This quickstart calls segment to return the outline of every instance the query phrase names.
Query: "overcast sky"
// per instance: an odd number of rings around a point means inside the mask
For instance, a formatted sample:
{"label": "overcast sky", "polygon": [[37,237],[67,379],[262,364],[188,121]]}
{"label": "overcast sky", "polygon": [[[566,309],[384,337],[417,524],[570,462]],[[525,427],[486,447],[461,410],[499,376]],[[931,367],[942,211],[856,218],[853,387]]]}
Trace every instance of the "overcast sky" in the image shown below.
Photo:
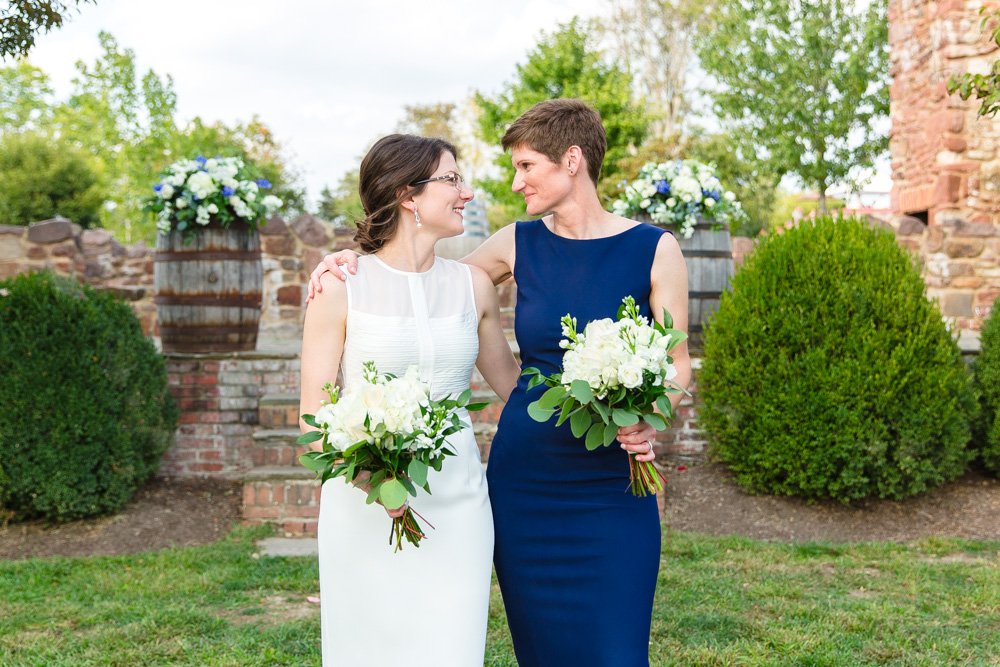
{"label": "overcast sky", "polygon": [[590,17],[610,6],[608,0],[506,0],[502,2],[461,2],[457,0],[286,0],[282,2],[251,0],[98,0],[96,5],[83,4],[64,26],[38,38],[29,60],[50,75],[58,98],[67,96],[77,59],[91,64],[99,54],[98,31],[107,29],[123,47],[134,49],[141,74],[151,68],[161,75],[173,75],[180,118],[199,117],[231,123],[258,114],[288,150],[314,201],[324,184],[335,184],[375,139],[394,130],[407,104],[462,103],[474,89],[493,94],[514,77],[516,64],[521,63],[540,36],[576,15]]}
{"label": "overcast sky", "polygon": [[[590,17],[608,12],[611,0],[506,0],[502,2],[462,2],[455,0],[290,0],[266,2],[259,0],[97,0],[97,5],[83,4],[64,26],[38,38],[29,60],[49,74],[58,98],[68,95],[77,59],[91,64],[99,54],[98,31],[108,30],[123,47],[135,50],[141,77],[148,69],[173,77],[181,120],[201,116],[204,120],[234,123],[258,114],[285,147],[293,166],[299,170],[313,202],[324,185],[335,185],[375,139],[394,130],[406,105],[451,102],[461,105],[475,89],[492,95],[515,76],[515,66],[523,61],[542,35],[575,16]],[[888,190],[888,169],[884,164],[870,188]]]}

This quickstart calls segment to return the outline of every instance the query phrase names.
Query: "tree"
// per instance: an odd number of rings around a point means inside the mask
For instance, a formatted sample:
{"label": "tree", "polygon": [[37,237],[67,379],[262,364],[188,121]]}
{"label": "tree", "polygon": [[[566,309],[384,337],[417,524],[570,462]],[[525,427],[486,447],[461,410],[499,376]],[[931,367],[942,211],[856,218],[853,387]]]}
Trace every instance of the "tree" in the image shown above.
{"label": "tree", "polygon": [[345,173],[334,190],[327,186],[322,189],[318,206],[318,217],[328,220],[341,227],[355,226],[356,222],[365,216],[358,189],[359,185],[359,169],[355,168]]}
{"label": "tree", "polygon": [[0,131],[6,134],[32,130],[90,153],[104,181],[107,202],[100,212],[100,223],[127,244],[140,239],[152,243],[156,235],[154,219],[142,210],[143,199],[148,195],[158,173],[172,161],[199,155],[238,156],[255,163],[274,186],[274,193],[285,201],[284,212],[303,210],[305,194],[269,128],[258,118],[230,126],[220,123],[206,123],[199,118],[181,126],[176,119],[177,99],[171,76],[161,77],[151,70],[140,78],[132,49],[122,49],[112,35],[102,32],[99,36],[102,53],[93,64],[78,62],[71,96],[62,102],[53,101],[47,78],[41,70],[22,63],[0,70]]}
{"label": "tree", "polygon": [[[529,55],[525,63],[517,66],[515,79],[497,96],[491,98],[478,92],[475,99],[482,112],[479,119],[479,137],[496,147],[510,123],[536,103],[553,98],[579,98],[592,105],[601,114],[607,135],[608,145],[599,192],[606,202],[614,197],[617,185],[623,174],[618,165],[644,138],[648,124],[645,112],[631,100],[631,81],[627,73],[617,66],[603,61],[591,37],[581,29],[578,20],[574,19],[543,39]],[[478,182],[490,196],[496,206],[491,212],[491,221],[499,219],[505,224],[524,212],[523,200],[509,190],[514,172],[508,155],[499,154],[495,162],[501,174],[501,178],[483,179]]]}
{"label": "tree", "polygon": [[5,134],[37,129],[51,121],[52,113],[51,99],[53,94],[48,77],[43,71],[22,60],[11,67],[0,69],[0,130]]}
{"label": "tree", "polygon": [[99,210],[106,196],[96,161],[84,151],[57,139],[32,133],[12,133],[0,139],[0,224],[23,225],[60,216],[67,218],[86,228],[97,224]]}
{"label": "tree", "polygon": [[710,0],[615,0],[609,0],[611,13],[595,20],[595,29],[611,46],[610,50],[615,59],[631,76],[638,95],[650,115],[650,134],[657,139],[673,139],[681,128],[683,118],[690,108],[686,85],[688,74],[694,61],[693,40],[706,14],[702,11]]}
{"label": "tree", "polygon": [[456,103],[436,103],[424,105],[404,105],[404,118],[397,126],[397,132],[444,139],[457,147],[458,141],[455,126]]}
{"label": "tree", "polygon": [[754,154],[747,155],[744,149],[734,143],[733,138],[723,132],[693,136],[688,143],[687,157],[715,165],[717,175],[724,186],[735,194],[746,215],[745,221],[730,230],[733,235],[754,237],[767,226],[776,198],[780,175],[771,170],[768,164],[759,160]]}
{"label": "tree", "polygon": [[[963,100],[967,100],[971,97],[980,100],[979,116],[994,116],[1000,109],[1000,58],[993,62],[989,72],[985,74],[976,74],[968,73],[949,79],[947,86],[949,93],[953,94],[958,93]],[[995,12],[984,16],[981,22],[981,27],[985,32],[990,21],[994,22],[990,39],[1000,47],[1000,9]],[[986,15],[987,8],[983,7],[979,11]]]}
{"label": "tree", "polygon": [[807,185],[818,189],[821,211],[826,212],[825,191],[830,186],[848,181],[853,168],[869,167],[887,149],[887,137],[876,128],[876,121],[888,115],[888,56],[886,3],[876,0],[864,7],[849,0],[719,0],[712,15],[713,29],[700,32],[695,44],[702,66],[718,82],[718,88],[709,92],[714,99],[716,111],[748,155],[760,155],[774,174],[795,174]]}
{"label": "tree", "polygon": [[7,9],[0,11],[0,58],[11,56],[25,56],[33,46],[37,34],[47,32],[52,28],[61,26],[72,5],[78,6],[94,0],[71,0],[67,2],[47,0],[9,0]]}

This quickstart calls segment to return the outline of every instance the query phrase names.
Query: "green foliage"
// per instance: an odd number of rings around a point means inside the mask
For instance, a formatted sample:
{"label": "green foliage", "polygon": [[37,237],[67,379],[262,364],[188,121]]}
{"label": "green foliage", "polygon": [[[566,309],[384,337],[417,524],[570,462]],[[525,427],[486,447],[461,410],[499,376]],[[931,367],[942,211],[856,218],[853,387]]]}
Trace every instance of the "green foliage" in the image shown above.
{"label": "green foliage", "polygon": [[99,167],[87,153],[65,142],[33,134],[11,134],[0,139],[0,224],[24,225],[62,215],[86,228],[96,224],[106,192],[99,176]]}
{"label": "green foliage", "polygon": [[870,2],[865,6],[846,0],[719,0],[712,12],[710,28],[701,32],[695,42],[702,68],[720,85],[708,93],[714,98],[715,109],[734,138],[742,144],[745,154],[768,162],[767,171],[778,175],[793,174],[821,193],[820,211],[826,212],[823,194],[829,186],[848,181],[855,168],[869,167],[887,149],[887,136],[879,130],[877,121],[888,116],[888,85],[889,77],[886,2]]}
{"label": "green foliage", "polygon": [[[769,217],[765,221],[765,228],[772,231],[779,228],[785,228],[787,224],[793,221],[796,209],[804,216],[819,210],[819,201],[806,196],[802,193],[788,192],[780,189],[776,191]],[[844,206],[844,202],[839,199],[828,198],[826,201],[829,208],[835,210]]]}
{"label": "green foliage", "polygon": [[901,499],[954,479],[964,471],[971,454],[966,448],[976,404],[969,374],[937,308],[926,299],[919,270],[891,233],[870,229],[859,220],[821,218],[765,239],[735,276],[707,332],[698,388],[706,404],[699,417],[711,438],[713,455],[727,463],[741,485],[753,492],[851,501],[869,497]]}
{"label": "green foliage", "polygon": [[362,220],[365,216],[359,193],[359,169],[355,168],[345,173],[335,189],[331,190],[328,185],[321,191],[318,206],[318,215],[323,219],[328,220],[341,227],[355,227],[358,220]]}
{"label": "green foliage", "polygon": [[92,64],[77,62],[72,94],[67,100],[53,101],[47,78],[42,71],[23,64],[0,70],[0,133],[20,132],[27,127],[46,136],[57,137],[91,154],[106,182],[108,204],[100,210],[100,225],[112,231],[125,244],[140,240],[155,242],[155,221],[142,212],[143,200],[150,193],[151,177],[176,160],[198,155],[242,158],[259,166],[263,174],[274,186],[272,193],[283,200],[285,212],[304,209],[304,190],[297,184],[298,174],[289,168],[280,147],[265,124],[256,117],[234,125],[208,124],[197,118],[182,127],[176,120],[177,99],[171,76],[161,77],[151,70],[140,77],[134,51],[122,48],[110,33],[99,34],[102,53]]}
{"label": "green foliage", "polygon": [[745,214],[737,223],[730,226],[730,233],[735,236],[755,237],[766,225],[774,205],[780,176],[774,172],[766,162],[761,161],[754,155],[748,155],[743,148],[726,133],[693,136],[689,141],[688,157],[716,166],[716,175],[726,188],[734,192]]}
{"label": "green foliage", "polygon": [[[958,93],[963,100],[967,100],[971,97],[980,100],[979,116],[994,116],[1000,109],[1000,58],[993,62],[989,72],[985,74],[978,74],[966,73],[959,76],[950,78],[947,84],[948,91],[952,94]],[[1000,47],[1000,9],[987,15],[988,7],[981,7],[979,12],[985,16],[981,22],[981,29],[985,31],[989,28],[989,22],[993,22],[990,35],[990,39]]]}
{"label": "green foliage", "polygon": [[72,4],[76,6],[93,0],[71,0],[67,1],[51,0],[8,0],[7,7],[0,15],[0,58],[26,55],[34,45],[36,34],[48,32],[52,28],[61,26]]}
{"label": "green foliage", "polygon": [[35,130],[40,126],[51,122],[51,103],[52,91],[47,75],[41,70],[22,60],[10,67],[0,68],[0,127],[5,133]]}
{"label": "green foliage", "polygon": [[144,335],[132,310],[112,296],[47,273],[22,275],[0,284],[0,418],[0,466],[5,478],[0,497],[17,518],[42,518],[61,521],[118,511],[156,470],[171,439],[177,420],[176,408],[168,391],[164,361]]}
{"label": "green foliage", "polygon": [[[575,19],[544,38],[529,55],[525,63],[517,66],[517,76],[499,95],[491,98],[477,92],[476,101],[481,110],[478,132],[481,139],[494,146],[498,145],[508,126],[535,103],[556,98],[578,98],[592,105],[601,115],[607,135],[608,146],[599,191],[604,201],[609,202],[615,195],[618,182],[631,174],[622,171],[619,164],[644,137],[648,122],[643,109],[632,101],[630,76],[617,66],[605,63],[591,38]],[[501,178],[479,180],[480,184],[498,207],[490,212],[510,223],[524,214],[524,205],[521,196],[509,191],[514,173],[509,154],[500,154],[495,162],[501,174]]]}
{"label": "green foliage", "polygon": [[979,455],[985,467],[994,474],[1000,476],[1000,316],[998,307],[994,305],[990,316],[986,321],[981,331],[981,352],[974,365],[974,370],[976,385],[979,392],[982,416],[977,428],[976,439]]}

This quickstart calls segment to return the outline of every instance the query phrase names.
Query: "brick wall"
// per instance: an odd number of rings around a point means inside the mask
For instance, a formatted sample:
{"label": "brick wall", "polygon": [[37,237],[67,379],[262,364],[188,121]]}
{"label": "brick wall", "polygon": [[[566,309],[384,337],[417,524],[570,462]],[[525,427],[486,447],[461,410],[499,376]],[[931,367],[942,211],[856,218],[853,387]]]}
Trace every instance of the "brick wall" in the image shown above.
{"label": "brick wall", "polygon": [[213,476],[237,478],[253,467],[253,436],[258,424],[258,408],[261,397],[270,394],[297,394],[299,382],[299,360],[296,352],[270,352],[203,355],[166,354],[166,362],[170,389],[178,403],[181,413],[174,445],[165,455],[160,474],[174,476]]}

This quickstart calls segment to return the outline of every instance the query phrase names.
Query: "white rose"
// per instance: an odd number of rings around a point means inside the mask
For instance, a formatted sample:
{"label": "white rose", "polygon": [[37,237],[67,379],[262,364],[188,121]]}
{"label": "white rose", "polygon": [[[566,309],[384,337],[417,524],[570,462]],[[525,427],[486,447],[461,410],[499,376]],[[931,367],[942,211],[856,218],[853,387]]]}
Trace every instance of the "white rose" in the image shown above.
{"label": "white rose", "polygon": [[160,198],[165,199],[169,199],[173,197],[174,193],[174,188],[168,183],[164,183],[161,188],[158,194]]}
{"label": "white rose", "polygon": [[618,369],[618,377],[622,385],[630,389],[639,387],[642,383],[643,375],[643,370],[641,366],[635,363],[630,363],[623,366]]}
{"label": "white rose", "polygon": [[175,205],[177,209],[182,209],[187,207],[188,203],[186,199],[182,198],[181,198],[176,201]]}
{"label": "white rose", "polygon": [[702,203],[707,208],[711,208],[714,206],[715,202],[712,198],[708,197],[706,197]]}
{"label": "white rose", "polygon": [[671,197],[672,198],[667,199],[666,204],[667,207],[672,208],[676,206],[677,202],[675,198]]}
{"label": "white rose", "polygon": [[726,200],[731,202],[735,200],[736,198],[735,194],[731,191],[727,191],[724,195],[724,196]]}
{"label": "white rose", "polygon": [[216,204],[213,203],[208,205],[207,209],[210,214],[216,214],[220,211],[219,210]]}

